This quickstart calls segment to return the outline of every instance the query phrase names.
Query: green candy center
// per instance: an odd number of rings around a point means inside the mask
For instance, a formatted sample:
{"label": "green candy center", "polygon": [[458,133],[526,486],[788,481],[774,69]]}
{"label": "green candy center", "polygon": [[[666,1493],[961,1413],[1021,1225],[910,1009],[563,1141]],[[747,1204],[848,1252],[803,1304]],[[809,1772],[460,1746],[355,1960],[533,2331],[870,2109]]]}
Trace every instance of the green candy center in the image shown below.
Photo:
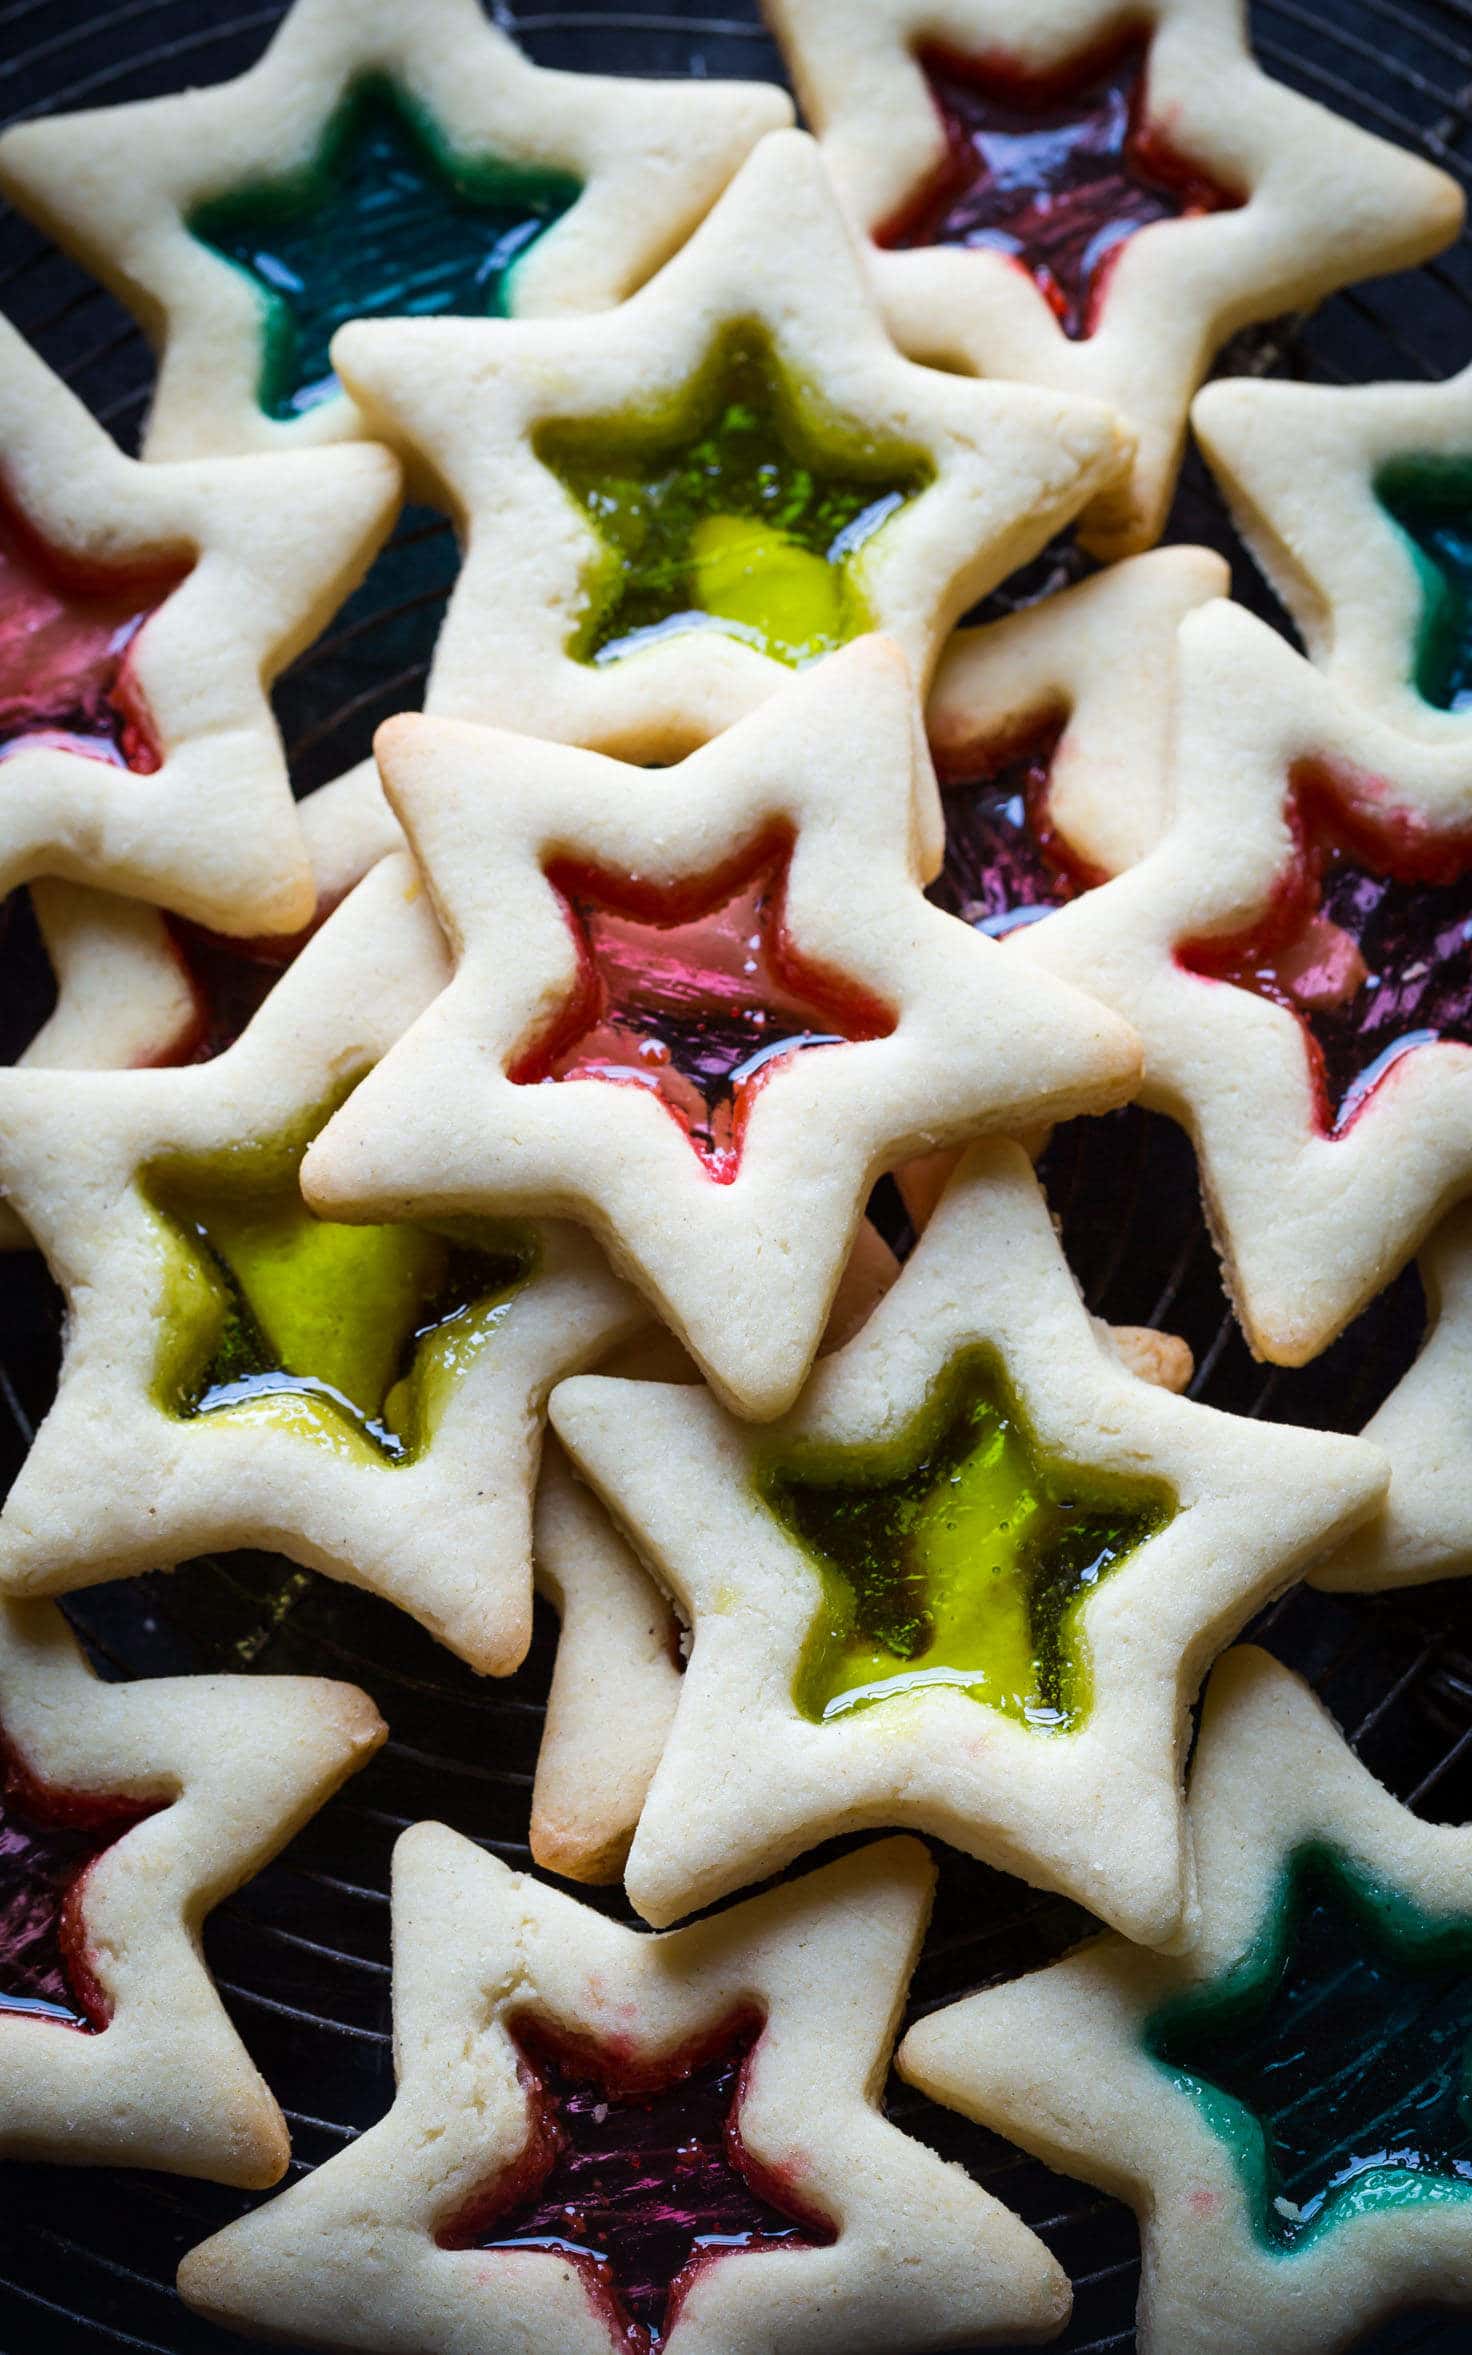
{"label": "green candy center", "polygon": [[863,581],[871,548],[892,516],[925,488],[932,471],[914,451],[875,444],[821,416],[815,403],[783,376],[766,344],[750,329],[719,342],[677,414],[549,425],[537,436],[537,453],[595,525],[603,547],[586,580],[586,607],[571,649],[582,660],[606,664],[676,631],[717,628],[792,667],[816,659],[873,625]]}
{"label": "green candy center", "polygon": [[373,76],[355,85],[335,113],[311,162],[295,173],[240,189],[195,208],[188,221],[189,231],[249,277],[261,305],[263,334],[259,405],[270,416],[286,420],[319,404],[338,390],[328,351],[337,328],[355,317],[507,314],[513,309],[516,269],[534,243],[577,200],[580,185],[567,175],[515,166],[453,148],[428,112],[394,83]]}
{"label": "green candy center", "polygon": [[168,1261],[168,1300],[156,1395],[167,1411],[182,1418],[219,1417],[285,1427],[373,1461],[406,1462],[424,1447],[449,1395],[493,1337],[536,1260],[532,1237],[507,1228],[469,1241],[412,1225],[350,1226],[318,1219],[302,1202],[297,1173],[310,1133],[204,1160],[169,1159],[146,1172],[143,1193],[158,1217]]}
{"label": "green candy center", "polygon": [[802,1443],[760,1468],[763,1500],[811,1556],[825,1590],[803,1653],[796,1685],[797,1705],[814,1722],[927,1686],[949,1686],[1039,1730],[1068,1730],[1082,1721],[1089,1705],[1089,1678],[1081,1623],[1085,1605],[1101,1580],[1171,1519],[1176,1503],[1162,1483],[1077,1470],[1044,1459],[992,1353],[973,1349],[952,1362],[916,1419],[893,1441],[842,1449]]}

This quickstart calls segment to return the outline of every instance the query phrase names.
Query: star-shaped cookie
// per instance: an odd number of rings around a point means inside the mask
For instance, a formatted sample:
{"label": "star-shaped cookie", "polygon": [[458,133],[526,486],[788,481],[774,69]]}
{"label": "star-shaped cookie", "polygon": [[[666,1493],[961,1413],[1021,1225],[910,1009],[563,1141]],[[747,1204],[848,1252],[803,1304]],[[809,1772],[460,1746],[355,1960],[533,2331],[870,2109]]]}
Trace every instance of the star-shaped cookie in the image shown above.
{"label": "star-shaped cookie", "polygon": [[371,448],[159,467],[128,460],[32,351],[0,320],[0,443],[6,463],[0,510],[0,764],[6,769],[0,815],[0,892],[38,875],[59,875],[153,901],[232,934],[288,932],[309,917],[314,893],[267,689],[366,569],[398,504],[399,470],[387,451]]}
{"label": "star-shaped cookie", "polygon": [[0,1603],[0,2155],[10,2158],[149,2168],[251,2187],[269,2186],[285,2172],[290,2146],[280,2110],[232,2027],[199,1950],[204,1914],[265,1864],[383,1740],[386,1729],[364,1693],[319,1679],[207,1676],[106,1685],[93,1676],[54,1605]]}
{"label": "star-shaped cookie", "polygon": [[315,1220],[301,1202],[295,1174],[310,1135],[445,982],[444,950],[410,864],[401,854],[380,863],[306,947],[235,1045],[207,1065],[120,1073],[0,1073],[0,1182],[68,1296],[66,1343],[59,1389],[0,1515],[0,1588],[13,1595],[58,1592],[231,1546],[262,1546],[393,1599],[483,1673],[505,1673],[521,1660],[531,1633],[531,1510],[543,1397],[560,1374],[589,1365],[648,1314],[577,1231],[550,1223],[354,1230]]}
{"label": "star-shaped cookie", "polygon": [[656,82],[541,71],[473,0],[296,0],[256,66],[229,84],[15,125],[0,141],[0,187],[131,307],[159,344],[159,376],[145,443],[150,459],[275,450],[362,435],[363,419],[335,384],[327,354],[334,327],[353,316],[466,312],[536,317],[603,308],[631,293],[689,235],[760,135],[791,120],[791,101],[775,86],[705,81]]}
{"label": "star-shaped cookie", "polygon": [[1105,1936],[1045,1970],[966,1999],[919,2022],[902,2045],[898,2067],[909,2080],[1064,2170],[1134,2205],[1141,2221],[1143,2284],[1137,2320],[1139,2355],[1338,2355],[1399,2309],[1466,2305],[1472,2214],[1472,2142],[1462,2104],[1472,2030],[1472,1832],[1418,1821],[1360,1767],[1306,1687],[1264,1654],[1246,1646],[1226,1657],[1208,1690],[1189,1803],[1201,1894],[1200,1924],[1188,1948],[1168,1960]]}
{"label": "star-shaped cookie", "polygon": [[1418,1359],[1370,1421],[1363,1434],[1390,1459],[1391,1481],[1383,1511],[1354,1533],[1315,1573],[1314,1584],[1330,1590],[1378,1591],[1472,1573],[1472,1502],[1467,1475],[1467,1449],[1472,1430],[1472,1206],[1462,1205],[1436,1231],[1420,1256],[1420,1271],[1430,1311],[1429,1330]]}
{"label": "star-shaped cookie", "polygon": [[1067,2318],[1067,2280],[1037,2238],[964,2174],[885,2121],[877,2096],[929,1908],[934,1869],[916,1841],[877,1843],[702,1924],[657,1939],[630,1930],[511,1870],[442,1826],[424,1823],[404,1834],[394,1853],[395,2103],[383,2121],[301,2183],[192,2251],[179,2271],[188,2304],[235,2329],[382,2355],[513,2355],[536,2346],[582,2355],[762,2348],[766,2355],[853,2355],[1047,2336]]}
{"label": "star-shaped cookie", "polygon": [[1325,1347],[1417,1247],[1442,1212],[1472,1185],[1472,954],[1466,928],[1472,771],[1454,746],[1425,746],[1356,710],[1264,624],[1223,601],[1190,616],[1181,629],[1175,818],[1149,859],[1020,934],[1007,953],[1091,989],[1139,1029],[1147,1057],[1141,1099],[1187,1126],[1197,1149],[1203,1194],[1237,1312],[1255,1353],[1275,1363],[1302,1364]]}
{"label": "star-shaped cookie", "polygon": [[919,841],[935,788],[916,759],[916,716],[905,664],[893,645],[871,638],[797,681],[718,739],[663,773],[631,773],[600,755],[450,723],[407,717],[380,730],[377,749],[389,794],[412,840],[457,961],[453,983],[316,1140],[302,1167],[307,1199],[332,1218],[553,1215],[586,1221],[738,1412],[769,1417],[788,1405],[811,1362],[872,1183],[904,1158],[987,1130],[1107,1107],[1130,1094],[1138,1070],[1133,1036],[1080,994],[1034,995],[1030,970],[925,902]]}
{"label": "star-shaped cookie", "polygon": [[1192,409],[1193,426],[1257,562],[1290,611],[1310,657],[1345,697],[1426,742],[1472,748],[1472,539],[1472,372],[1472,367],[1445,382],[1333,386],[1228,380],[1205,389]]}
{"label": "star-shaped cookie", "polygon": [[918,358],[1110,400],[1139,435],[1134,471],[1090,506],[1084,530],[1095,551],[1115,557],[1150,545],[1161,533],[1178,470],[1191,396],[1218,350],[1240,327],[1308,306],[1350,281],[1421,262],[1453,240],[1464,203],[1454,179],[1276,82],[1253,61],[1242,0],[1153,0],[1123,17],[1114,0],[864,0],[768,0],[768,12],[898,342]]}
{"label": "star-shaped cookie", "polygon": [[762,1432],[738,1425],[708,1394],[586,1377],[559,1386],[550,1413],[562,1443],[686,1617],[694,1638],[676,1718],[628,1860],[628,1894],[646,1918],[661,1924],[769,1873],[831,1834],[900,1822],[1073,1897],[1148,1944],[1169,1944],[1189,1924],[1191,1885],[1179,1784],[1190,1702],[1208,1659],[1251,1613],[1376,1505],[1385,1487],[1384,1461],[1362,1442],[1226,1417],[1134,1379],[1087,1318],[1025,1155],[1002,1143],[968,1156],[901,1277],[854,1342],[818,1367],[792,1415]]}
{"label": "star-shaped cookie", "polygon": [[376,430],[405,445],[456,515],[466,559],[436,651],[430,690],[437,715],[479,719],[648,761],[674,760],[775,689],[786,672],[873,628],[898,638],[923,689],[948,630],[972,603],[1033,554],[1118,472],[1127,450],[1112,410],[1046,391],[945,375],[901,359],[884,330],[813,143],[795,131],[765,138],[692,241],[628,303],[597,317],[549,322],[438,320],[357,323],[339,332],[334,357]]}

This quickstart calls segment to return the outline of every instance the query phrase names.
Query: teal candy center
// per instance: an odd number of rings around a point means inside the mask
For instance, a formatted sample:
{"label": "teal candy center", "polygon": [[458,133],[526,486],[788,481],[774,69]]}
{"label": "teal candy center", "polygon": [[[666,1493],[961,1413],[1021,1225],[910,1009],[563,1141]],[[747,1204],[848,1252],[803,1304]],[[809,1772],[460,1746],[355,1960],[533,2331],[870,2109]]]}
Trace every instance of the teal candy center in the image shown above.
{"label": "teal candy center", "polygon": [[1422,699],[1441,710],[1462,711],[1472,707],[1472,458],[1406,457],[1383,468],[1375,485],[1379,500],[1411,544],[1422,589],[1422,611],[1414,658],[1413,681]]}
{"label": "teal candy center", "polygon": [[580,186],[568,176],[456,152],[427,112],[395,85],[373,78],[354,87],[332,119],[312,163],[296,173],[236,190],[196,208],[187,223],[193,234],[246,274],[258,292],[263,312],[263,346],[258,398],[267,415],[286,420],[316,406],[338,390],[328,353],[335,330],[354,317],[508,314],[514,307],[515,269],[532,245],[576,200]]}
{"label": "teal candy center", "polygon": [[1472,2113],[1469,2109],[1468,2045],[1472,2034],[1472,1917],[1433,1918],[1335,1851],[1310,1846],[1292,1859],[1258,1940],[1223,1978],[1171,2001],[1145,2025],[1146,2049],[1179,2089],[1191,2096],[1234,2157],[1260,2240],[1278,2254],[1304,2249],[1351,2215],[1472,2199]]}

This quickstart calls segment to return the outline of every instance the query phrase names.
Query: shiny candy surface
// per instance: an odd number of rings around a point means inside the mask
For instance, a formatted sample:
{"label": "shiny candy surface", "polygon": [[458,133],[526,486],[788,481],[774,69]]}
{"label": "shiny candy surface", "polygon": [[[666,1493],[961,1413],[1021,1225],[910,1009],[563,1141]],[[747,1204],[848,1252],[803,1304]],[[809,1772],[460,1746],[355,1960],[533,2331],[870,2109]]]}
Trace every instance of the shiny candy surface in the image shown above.
{"label": "shiny candy surface", "polygon": [[919,1415],[894,1440],[844,1449],[807,1442],[763,1463],[757,1476],[764,1501],[811,1556],[825,1590],[800,1665],[795,1698],[807,1717],[820,1721],[927,1687],[949,1686],[1038,1730],[1067,1730],[1086,1716],[1091,1692],[1082,1614],[1100,1581],[1170,1521],[1175,1501],[1160,1482],[1115,1479],[1043,1459],[997,1362],[986,1350],[969,1350],[948,1366]]}
{"label": "shiny candy surface", "polygon": [[642,2355],[661,2346],[698,2271],[735,2253],[757,2249],[798,2249],[831,2242],[834,2232],[821,2217],[805,2212],[792,2191],[755,2164],[743,2148],[739,2127],[744,2076],[761,2024],[750,2020],[728,2024],[714,2043],[632,2075],[616,2056],[562,2044],[535,2023],[522,2030],[523,2073],[534,2110],[531,2144],[510,2185],[495,2182],[439,2235],[441,2246],[552,2251],[572,2257],[621,2350]]}
{"label": "shiny candy surface", "polygon": [[539,236],[576,201],[578,184],[565,175],[521,168],[454,150],[427,112],[392,83],[371,79],[357,86],[334,117],[311,164],[292,176],[243,188],[197,209],[188,223],[194,235],[247,275],[259,296],[264,324],[259,404],[271,416],[286,420],[319,404],[338,389],[328,355],[337,327],[356,317],[506,314],[514,307],[515,267]]}
{"label": "shiny candy surface", "polygon": [[1414,683],[1424,700],[1438,708],[1459,713],[1472,707],[1472,456],[1461,458],[1406,457],[1383,469],[1375,482],[1379,499],[1411,544],[1422,586],[1422,618],[1414,658]]}
{"label": "shiny candy surface", "polygon": [[21,2013],[87,2032],[107,2026],[107,2004],[87,1962],[80,1896],[90,1866],[128,1831],[155,1810],[160,1802],[53,1788],[37,1780],[0,1735],[0,2018]]}
{"label": "shiny candy surface", "polygon": [[168,1335],[159,1372],[159,1402],[181,1418],[231,1416],[271,1422],[372,1461],[407,1462],[426,1444],[449,1392],[489,1344],[535,1263],[535,1242],[515,1229],[498,1230],[472,1243],[410,1225],[348,1226],[315,1218],[301,1199],[297,1171],[309,1137],[302,1135],[199,1163],[175,1161],[153,1167],[145,1182],[169,1259]]}
{"label": "shiny candy surface", "polygon": [[1350,2215],[1472,2199],[1472,2124],[1468,2108],[1468,2058],[1472,2027],[1472,1918],[1432,1919],[1335,1852],[1311,1848],[1295,1858],[1256,1942],[1224,1978],[1173,2002],[1146,2026],[1146,2047],[1227,2144],[1237,2165],[1260,2239],[1284,2254],[1308,2247]]}
{"label": "shiny candy surface", "polygon": [[1069,337],[1086,337],[1096,327],[1110,267],[1129,238],[1152,224],[1234,207],[1242,202],[1173,150],[1148,120],[1146,107],[1147,43],[1134,36],[1105,55],[1096,51],[1048,81],[1026,77],[1002,58],[965,58],[938,47],[925,47],[918,56],[946,134],[946,158],[931,185],[882,233],[879,243],[898,248],[937,244],[996,250],[1028,270]]}
{"label": "shiny candy surface", "polygon": [[1295,784],[1296,859],[1265,921],[1248,934],[1185,945],[1179,955],[1188,970],[1250,991],[1293,1013],[1303,1027],[1318,1099],[1320,1126],[1341,1135],[1407,1054],[1439,1040],[1472,1045],[1472,841],[1444,835],[1438,839],[1354,807],[1327,773],[1307,768]]}
{"label": "shiny candy surface", "polygon": [[187,574],[188,563],[161,564],[124,574],[72,564],[41,543],[0,493],[0,762],[22,751],[46,747],[72,752],[145,775],[161,766],[162,752],[131,672],[131,649],[151,617]]}
{"label": "shiny candy surface", "polygon": [[619,878],[564,866],[548,870],[562,896],[581,960],[578,990],[554,1033],[512,1069],[518,1083],[595,1080],[642,1087],[657,1098],[681,1127],[710,1177],[728,1183],[738,1175],[744,1132],[754,1098],[796,1053],[884,1036],[894,1025],[886,1012],[851,985],[804,962],[786,935],[784,914],[789,845],[765,840],[729,870],[666,894],[639,893]]}
{"label": "shiny candy surface", "polygon": [[1098,880],[1068,850],[1049,821],[1047,801],[1052,762],[1062,731],[1062,722],[1045,722],[1024,737],[966,765],[972,773],[944,776],[942,788],[946,841],[943,869],[926,891],[932,902],[988,936],[999,938],[1050,913]]}
{"label": "shiny candy surface", "polygon": [[693,629],[716,628],[791,666],[815,659],[872,626],[862,587],[862,554],[894,514],[925,487],[930,471],[914,452],[870,443],[822,423],[760,342],[746,334],[719,344],[689,392],[683,417],[551,425],[538,435],[537,453],[583,510],[599,534],[603,553],[588,575],[586,612],[572,649],[582,660],[615,661],[658,638]]}

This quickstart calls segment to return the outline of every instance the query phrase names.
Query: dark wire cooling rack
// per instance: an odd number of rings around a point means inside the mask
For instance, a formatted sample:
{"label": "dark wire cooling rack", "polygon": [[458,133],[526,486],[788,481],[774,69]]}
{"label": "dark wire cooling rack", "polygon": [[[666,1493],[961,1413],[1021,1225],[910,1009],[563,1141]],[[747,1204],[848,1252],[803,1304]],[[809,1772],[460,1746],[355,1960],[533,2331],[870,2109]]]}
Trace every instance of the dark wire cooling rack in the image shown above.
{"label": "dark wire cooling rack", "polygon": [[[333,1673],[368,1688],[392,1727],[388,1746],[272,1867],[211,1918],[206,1954],[247,2044],[287,2110],[300,2176],[380,2118],[392,2098],[387,1888],[391,1844],[408,1823],[432,1815],[518,1864],[556,1629],[542,1606],[529,1663],[508,1681],[481,1682],[389,1608],[268,1556],[236,1554],[77,1596],[68,1607],[103,1675],[129,1677],[203,1670]],[[1232,1411],[1354,1431],[1362,1425],[1414,1356],[1421,1328],[1420,1290],[1410,1270],[1333,1349],[1300,1373],[1255,1366],[1228,1314],[1198,1210],[1190,1148],[1165,1122],[1134,1112],[1071,1126],[1054,1142],[1045,1173],[1076,1269],[1098,1314],[1180,1331],[1196,1351],[1195,1396]],[[248,2204],[242,2195],[146,2173],[9,2167],[0,2176],[0,2355],[223,2355],[242,2344],[182,2310],[171,2286],[181,2253]],[[1452,1584],[1380,1602],[1295,1594],[1266,1615],[1255,1634],[1312,1680],[1372,1770],[1416,1810],[1439,1821],[1472,1819],[1472,1587]],[[1283,80],[1472,180],[1472,0],[1267,0],[1252,10],[1258,55]],[[0,7],[0,119],[147,96],[235,75],[255,59],[284,8],[201,0],[14,0]],[[364,586],[279,685],[276,702],[299,790],[311,790],[366,753],[379,719],[417,704],[457,556],[443,518],[411,510]],[[1066,2355],[1128,2355],[1137,2282],[1137,2235],[1129,2212],[895,2084],[894,2118],[967,2167],[1044,2235],[1076,2282]],[[1251,338],[1232,364],[1332,381],[1443,377],[1472,357],[1472,243],[1425,269],[1335,298],[1315,318]],[[145,343],[120,308],[25,224],[4,216],[0,304],[125,446],[135,446],[152,370]],[[617,73],[781,76],[752,0],[712,13],[688,0],[641,12],[604,4],[549,11],[498,0],[494,13],[541,64]],[[943,1853],[939,1902],[912,1996],[914,2013],[1050,1958],[1088,1927],[1077,1908]],[[0,1262],[0,1477],[8,1480],[52,1394],[59,1355],[59,1296],[34,1257]],[[22,901],[11,904],[5,933],[0,1052],[14,1053],[46,1011],[49,979]],[[1169,537],[1207,540],[1232,557],[1239,596],[1286,627],[1242,556],[1203,470],[1190,465]],[[1469,2319],[1418,2313],[1363,2343],[1378,2355],[1467,2355]],[[1055,585],[1075,568],[1068,550],[1012,587],[1012,599]],[[590,1900],[624,1913],[617,1891]]]}

